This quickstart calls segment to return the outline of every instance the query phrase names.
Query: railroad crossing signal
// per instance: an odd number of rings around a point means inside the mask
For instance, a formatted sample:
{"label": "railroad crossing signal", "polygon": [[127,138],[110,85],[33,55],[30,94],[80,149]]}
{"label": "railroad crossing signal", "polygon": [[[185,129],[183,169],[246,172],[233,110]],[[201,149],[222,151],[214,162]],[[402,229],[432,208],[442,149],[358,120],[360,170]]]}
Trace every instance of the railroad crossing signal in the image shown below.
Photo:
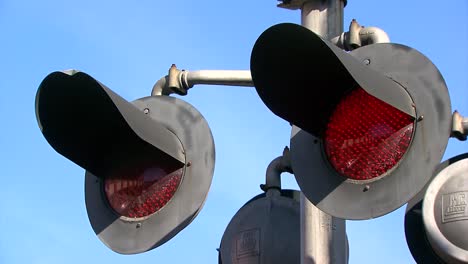
{"label": "railroad crossing signal", "polygon": [[127,101],[87,74],[75,71],[50,73],[40,84],[36,97],[36,114],[39,126],[45,138],[56,151],[86,170],[85,191],[87,209],[90,222],[96,234],[110,249],[123,254],[133,254],[150,250],[166,242],[189,224],[201,210],[207,195],[213,175],[215,154],[212,134],[205,120],[197,110],[186,102],[172,97],[160,96],[145,97],[132,102]]}
{"label": "railroad crossing signal", "polygon": [[421,190],[431,177],[434,170],[441,160],[450,136],[451,120],[451,108],[447,88],[441,74],[428,58],[414,49],[400,44],[386,43],[373,44],[356,49],[348,53],[302,26],[287,23],[273,26],[262,33],[254,45],[251,56],[251,71],[253,82],[260,97],[270,110],[293,125],[290,148],[292,167],[301,190],[312,203],[325,212],[336,217],[347,219],[367,219],[384,215],[400,207]]}

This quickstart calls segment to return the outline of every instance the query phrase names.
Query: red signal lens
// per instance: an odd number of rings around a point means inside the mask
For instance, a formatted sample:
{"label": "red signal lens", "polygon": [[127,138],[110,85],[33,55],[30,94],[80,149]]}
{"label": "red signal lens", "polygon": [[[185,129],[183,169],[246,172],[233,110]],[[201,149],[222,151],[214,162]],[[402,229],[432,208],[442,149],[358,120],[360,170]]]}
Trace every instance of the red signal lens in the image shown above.
{"label": "red signal lens", "polygon": [[106,196],[110,205],[118,214],[131,218],[141,218],[152,214],[156,212],[166,205],[169,200],[171,199],[178,188],[182,178],[183,167],[171,172],[156,166],[154,167],[148,167],[132,174],[109,178],[105,178],[104,187]]}
{"label": "red signal lens", "polygon": [[325,151],[331,164],[339,173],[348,178],[356,180],[368,180],[381,176],[397,165],[409,146],[413,133],[415,118],[370,95],[361,88],[354,90],[339,103],[330,117],[325,133],[324,141]]}

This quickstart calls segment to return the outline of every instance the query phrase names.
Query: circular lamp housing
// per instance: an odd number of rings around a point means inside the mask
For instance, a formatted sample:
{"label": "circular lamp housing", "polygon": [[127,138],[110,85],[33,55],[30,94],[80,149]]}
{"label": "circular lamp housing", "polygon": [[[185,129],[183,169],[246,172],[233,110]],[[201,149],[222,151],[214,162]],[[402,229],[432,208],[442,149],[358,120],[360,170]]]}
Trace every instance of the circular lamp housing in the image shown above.
{"label": "circular lamp housing", "polygon": [[179,99],[165,96],[140,98],[132,103],[138,109],[166,128],[177,137],[180,143],[177,147],[185,159],[185,164],[181,166],[167,165],[156,160],[144,162],[141,167],[118,173],[113,177],[100,178],[87,171],[85,179],[85,199],[89,220],[95,232],[102,242],[115,251],[122,254],[133,254],[148,251],[165,243],[189,224],[201,210],[210,187],[214,168],[215,155],[213,138],[207,122],[199,112],[191,105]]}
{"label": "circular lamp housing", "polygon": [[382,216],[400,207],[420,191],[429,180],[435,168],[441,160],[450,136],[451,120],[451,110],[447,87],[440,73],[430,60],[416,50],[400,44],[382,43],[369,45],[347,52],[302,26],[287,23],[273,26],[262,33],[253,47],[250,64],[252,79],[258,94],[267,107],[275,114],[292,124],[290,151],[293,170],[300,189],[313,204],[323,211],[335,217],[346,219],[367,219]]}

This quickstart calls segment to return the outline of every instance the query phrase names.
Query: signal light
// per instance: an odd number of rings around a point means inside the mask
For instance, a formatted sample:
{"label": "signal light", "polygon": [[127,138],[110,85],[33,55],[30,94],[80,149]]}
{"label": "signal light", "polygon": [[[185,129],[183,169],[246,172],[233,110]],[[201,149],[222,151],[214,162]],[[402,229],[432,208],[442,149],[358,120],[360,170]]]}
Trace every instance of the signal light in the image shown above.
{"label": "signal light", "polygon": [[414,118],[384,102],[368,94],[362,89],[355,89],[348,94],[336,107],[329,120],[324,137],[324,146],[328,159],[337,172],[348,178],[356,180],[367,180],[382,176],[396,165],[409,147],[413,132]]}
{"label": "signal light", "polygon": [[[228,224],[222,238],[219,250],[219,264],[257,263],[266,263],[270,264],[283,263],[300,263],[301,252],[300,251],[301,236],[300,219],[300,192],[295,190],[276,189],[274,186],[274,191],[266,190],[266,192],[255,196],[242,206]],[[333,238],[331,258],[338,263],[347,263],[349,259],[349,249],[348,238],[345,231],[345,220],[335,218],[334,220],[325,219],[321,219],[322,227],[329,225],[332,227]]]}
{"label": "signal light", "polygon": [[151,167],[142,170],[136,178],[134,174],[130,176],[127,175],[109,178],[105,179],[105,194],[112,209],[122,216],[133,218],[139,218],[148,216],[158,211],[167,204],[177,190],[182,178],[183,169],[177,169],[169,173],[158,167]]}
{"label": "signal light", "polygon": [[429,180],[436,166],[441,160],[450,136],[451,120],[451,107],[447,88],[441,74],[428,58],[414,49],[400,44],[386,43],[368,45],[346,52],[302,26],[287,23],[273,26],[262,33],[253,47],[250,64],[253,83],[261,99],[272,112],[292,124],[290,148],[292,166],[299,186],[306,197],[321,210],[335,217],[346,219],[366,219],[381,216],[398,208],[418,193]]}
{"label": "signal light", "polygon": [[428,187],[424,196],[422,210],[422,215],[426,236],[429,243],[436,254],[446,263],[468,263],[468,239],[466,235],[468,228],[468,187],[468,159],[464,159],[450,165],[442,170],[431,182]]}
{"label": "signal light", "polygon": [[179,99],[165,96],[144,97],[130,103],[87,74],[75,71],[50,73],[40,84],[36,97],[36,116],[43,135],[55,150],[86,170],[85,179],[85,199],[89,220],[94,231],[104,244],[116,252],[124,254],[133,254],[150,250],[166,242],[188,225],[201,210],[210,187],[214,169],[214,145],[211,132],[205,119],[194,107]]}
{"label": "signal light", "polygon": [[229,264],[246,263],[300,263],[300,213],[299,202],[300,192],[293,190],[279,190],[278,193],[263,193],[256,196],[243,205],[231,220],[226,228],[221,241],[219,252],[219,263]]}
{"label": "signal light", "polygon": [[468,244],[465,239],[466,221],[462,221],[466,218],[466,198],[464,194],[467,178],[465,173],[468,166],[468,152],[460,155],[453,157],[439,164],[432,177],[431,181],[412,199],[408,203],[406,209],[404,225],[407,244],[414,259],[418,263],[426,263],[430,264],[443,263],[465,263],[468,256]]}

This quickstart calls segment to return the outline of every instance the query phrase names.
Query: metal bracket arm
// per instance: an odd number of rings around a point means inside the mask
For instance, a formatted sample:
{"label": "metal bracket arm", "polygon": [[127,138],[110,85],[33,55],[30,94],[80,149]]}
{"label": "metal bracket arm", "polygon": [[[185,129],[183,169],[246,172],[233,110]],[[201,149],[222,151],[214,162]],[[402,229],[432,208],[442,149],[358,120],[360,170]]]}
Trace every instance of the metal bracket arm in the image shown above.
{"label": "metal bracket arm", "polygon": [[193,71],[179,70],[174,63],[169,70],[169,74],[157,81],[152,90],[152,96],[169,95],[173,93],[181,95],[186,95],[188,90],[197,84],[217,85],[240,86],[254,87],[250,72],[249,70],[203,70]]}
{"label": "metal bracket arm", "polygon": [[285,147],[283,151],[283,155],[276,158],[271,161],[267,168],[266,173],[266,180],[265,184],[261,184],[260,187],[262,190],[268,193],[272,189],[281,190],[281,181],[280,177],[283,172],[293,173],[293,169],[292,171],[290,156],[288,147]]}
{"label": "metal bracket arm", "polygon": [[354,18],[350,24],[348,32],[344,32],[339,35],[331,40],[334,44],[343,49],[349,51],[356,49],[363,46],[378,43],[389,43],[390,39],[386,32],[379,28],[375,27],[364,27],[359,25],[357,21]]}

